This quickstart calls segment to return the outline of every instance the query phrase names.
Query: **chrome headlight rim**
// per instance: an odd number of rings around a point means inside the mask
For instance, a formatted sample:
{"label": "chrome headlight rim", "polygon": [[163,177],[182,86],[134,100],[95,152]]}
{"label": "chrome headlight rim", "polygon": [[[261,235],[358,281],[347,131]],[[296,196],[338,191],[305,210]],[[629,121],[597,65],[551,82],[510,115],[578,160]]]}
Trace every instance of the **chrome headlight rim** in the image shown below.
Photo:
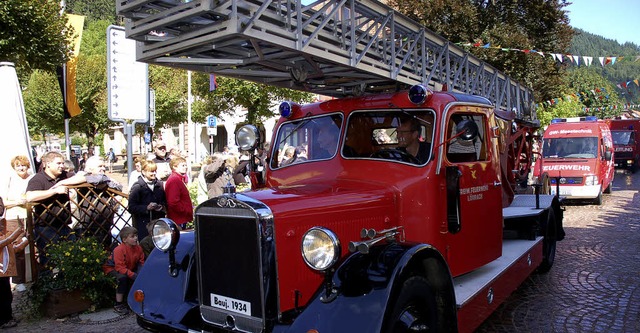
{"label": "chrome headlight rim", "polygon": [[[303,259],[307,266],[316,271],[323,272],[332,268],[339,260],[341,251],[340,242],[336,234],[327,228],[317,226],[311,228],[304,233],[301,243],[301,254]],[[330,247],[321,246],[313,248],[307,246],[307,242],[314,242],[307,237],[324,237]],[[313,260],[314,256],[312,252],[324,249],[322,248],[330,250],[321,254],[322,255],[330,255],[329,259],[320,260],[321,264],[317,264],[318,260]]]}
{"label": "chrome headlight rim", "polygon": [[161,251],[164,252],[170,251],[175,249],[179,240],[180,236],[180,229],[175,222],[168,218],[161,218],[151,222],[149,222],[153,224],[151,235],[154,246]]}
{"label": "chrome headlight rim", "polygon": [[238,129],[235,136],[239,151],[251,151],[257,148],[260,141],[260,133],[257,127],[253,125],[247,124],[249,125],[244,125]]}

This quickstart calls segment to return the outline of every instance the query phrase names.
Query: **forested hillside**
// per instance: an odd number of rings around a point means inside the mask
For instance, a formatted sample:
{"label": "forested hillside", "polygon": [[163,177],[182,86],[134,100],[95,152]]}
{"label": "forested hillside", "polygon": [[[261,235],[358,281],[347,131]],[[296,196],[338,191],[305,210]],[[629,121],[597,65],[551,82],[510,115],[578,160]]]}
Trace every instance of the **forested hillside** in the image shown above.
{"label": "forested hillside", "polygon": [[[593,57],[593,63],[589,66],[589,70],[603,77],[617,87],[616,92],[621,99],[631,104],[640,104],[640,88],[638,84],[640,81],[640,46],[633,43],[628,42],[622,45],[616,41],[593,34],[580,29],[575,29],[576,33],[572,41],[569,53],[573,55],[578,55],[581,57]],[[599,56],[614,62],[601,66]],[[572,66],[572,70],[576,70],[575,66]]]}

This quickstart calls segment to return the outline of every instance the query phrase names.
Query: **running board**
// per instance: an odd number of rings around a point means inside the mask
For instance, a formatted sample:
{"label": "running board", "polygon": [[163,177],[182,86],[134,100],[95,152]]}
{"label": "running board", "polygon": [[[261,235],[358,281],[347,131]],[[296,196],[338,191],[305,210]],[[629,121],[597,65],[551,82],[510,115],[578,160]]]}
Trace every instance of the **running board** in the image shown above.
{"label": "running board", "polygon": [[538,237],[534,240],[503,240],[502,256],[490,263],[474,271],[453,279],[458,313],[459,332],[472,332],[515,290],[542,262],[542,251],[543,237]]}

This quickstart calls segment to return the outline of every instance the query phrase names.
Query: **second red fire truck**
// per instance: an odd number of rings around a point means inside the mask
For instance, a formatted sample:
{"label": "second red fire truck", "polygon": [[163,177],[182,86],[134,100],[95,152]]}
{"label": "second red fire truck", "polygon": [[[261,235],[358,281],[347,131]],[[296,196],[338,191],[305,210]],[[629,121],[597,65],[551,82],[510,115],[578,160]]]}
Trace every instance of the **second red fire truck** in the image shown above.
{"label": "second red fire truck", "polygon": [[610,128],[615,150],[615,166],[620,168],[627,169],[634,173],[637,171],[640,166],[640,138],[637,133],[640,129],[640,119],[607,119],[606,121]]}

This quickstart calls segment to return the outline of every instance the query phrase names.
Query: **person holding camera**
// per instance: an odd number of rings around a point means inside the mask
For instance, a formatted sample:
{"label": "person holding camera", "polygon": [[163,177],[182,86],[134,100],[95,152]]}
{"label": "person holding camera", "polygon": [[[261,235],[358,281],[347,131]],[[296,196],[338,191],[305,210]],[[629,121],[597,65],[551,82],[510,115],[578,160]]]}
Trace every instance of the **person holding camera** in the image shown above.
{"label": "person holding camera", "polygon": [[128,206],[127,210],[131,213],[134,225],[138,231],[138,235],[139,239],[144,239],[149,233],[147,227],[148,223],[159,218],[165,217],[166,208],[167,204],[166,197],[162,181],[158,180],[156,176],[157,166],[155,162],[150,160],[145,160],[141,162],[141,175],[136,183],[132,187],[129,194]]}

